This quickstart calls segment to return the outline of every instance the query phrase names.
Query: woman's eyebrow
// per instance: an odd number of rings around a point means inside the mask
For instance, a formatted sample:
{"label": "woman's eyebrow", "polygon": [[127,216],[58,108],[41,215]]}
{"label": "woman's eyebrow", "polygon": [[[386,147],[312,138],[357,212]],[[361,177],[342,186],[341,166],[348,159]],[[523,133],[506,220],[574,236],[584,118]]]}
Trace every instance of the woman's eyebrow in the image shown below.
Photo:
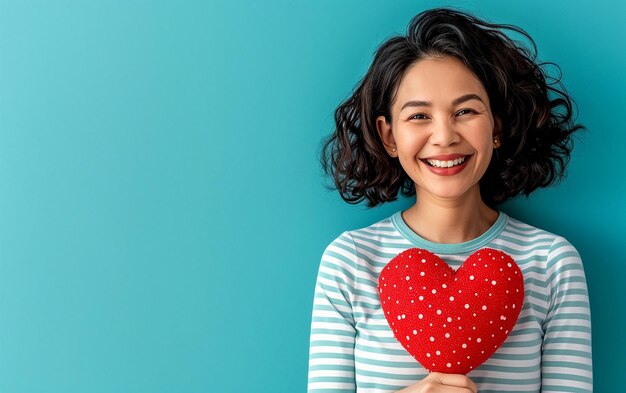
{"label": "woman's eyebrow", "polygon": [[[469,100],[474,99],[481,101],[484,104],[483,100],[476,94],[470,93],[457,98],[452,101],[453,106],[454,106]],[[418,100],[407,101],[402,107],[400,111],[401,111],[407,107],[429,106],[433,106],[431,102]]]}

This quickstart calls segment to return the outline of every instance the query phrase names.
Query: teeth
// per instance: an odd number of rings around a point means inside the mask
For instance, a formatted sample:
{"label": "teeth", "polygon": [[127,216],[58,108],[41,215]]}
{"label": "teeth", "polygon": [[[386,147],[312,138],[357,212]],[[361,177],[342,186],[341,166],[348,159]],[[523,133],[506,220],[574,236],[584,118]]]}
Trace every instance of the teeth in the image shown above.
{"label": "teeth", "polygon": [[447,168],[458,165],[462,163],[466,160],[466,157],[462,157],[454,160],[444,161],[436,160],[432,160],[430,159],[426,160],[429,164],[435,167],[446,168]]}

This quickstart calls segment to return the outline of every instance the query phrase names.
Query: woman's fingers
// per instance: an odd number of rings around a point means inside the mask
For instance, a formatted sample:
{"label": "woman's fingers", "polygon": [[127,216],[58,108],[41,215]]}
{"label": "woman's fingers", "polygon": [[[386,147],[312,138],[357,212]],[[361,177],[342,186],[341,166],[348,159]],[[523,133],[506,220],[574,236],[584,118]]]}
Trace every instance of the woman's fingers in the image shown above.
{"label": "woman's fingers", "polygon": [[475,383],[465,375],[459,374],[432,373],[431,373],[425,380],[431,380],[431,381],[445,386],[459,388],[459,392],[467,392],[467,389],[473,393],[477,393],[477,387]]}
{"label": "woman's fingers", "polygon": [[476,384],[466,376],[461,374],[446,374],[433,372],[419,382],[404,389],[396,393],[478,393]]}

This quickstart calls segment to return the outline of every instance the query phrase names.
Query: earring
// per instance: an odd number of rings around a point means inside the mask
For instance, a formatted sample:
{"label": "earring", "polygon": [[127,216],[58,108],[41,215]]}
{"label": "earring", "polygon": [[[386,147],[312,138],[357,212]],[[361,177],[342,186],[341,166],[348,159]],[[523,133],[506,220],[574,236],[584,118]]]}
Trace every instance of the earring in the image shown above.
{"label": "earring", "polygon": [[392,148],[392,152],[393,150],[395,153],[396,149],[397,148]]}
{"label": "earring", "polygon": [[500,147],[501,144],[500,139],[498,136],[495,136],[493,139],[494,148],[496,149]]}

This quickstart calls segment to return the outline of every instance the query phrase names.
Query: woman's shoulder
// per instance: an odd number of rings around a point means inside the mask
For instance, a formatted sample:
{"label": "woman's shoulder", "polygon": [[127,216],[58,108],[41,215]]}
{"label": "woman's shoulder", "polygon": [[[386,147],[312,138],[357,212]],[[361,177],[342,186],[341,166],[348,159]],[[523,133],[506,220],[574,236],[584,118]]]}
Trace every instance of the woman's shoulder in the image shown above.
{"label": "woman's shoulder", "polygon": [[370,224],[363,226],[356,226],[346,229],[334,238],[326,249],[335,249],[339,247],[356,255],[360,254],[358,250],[364,247],[372,252],[378,251],[395,246],[399,243],[405,243],[404,238],[402,237],[393,221],[393,216],[398,213],[394,213],[393,215],[382,218]]}
{"label": "woman's shoulder", "polygon": [[522,233],[526,235],[538,235],[546,237],[554,237],[558,236],[558,235],[550,231],[536,226],[528,223],[517,218],[509,215],[507,217],[507,229],[508,229]]}
{"label": "woman's shoulder", "polygon": [[544,251],[549,260],[555,261],[564,259],[566,257],[573,257],[580,260],[580,256],[574,245],[562,235],[527,223],[515,218],[508,216],[507,225],[500,238],[520,247],[526,247],[536,253],[540,250]]}

